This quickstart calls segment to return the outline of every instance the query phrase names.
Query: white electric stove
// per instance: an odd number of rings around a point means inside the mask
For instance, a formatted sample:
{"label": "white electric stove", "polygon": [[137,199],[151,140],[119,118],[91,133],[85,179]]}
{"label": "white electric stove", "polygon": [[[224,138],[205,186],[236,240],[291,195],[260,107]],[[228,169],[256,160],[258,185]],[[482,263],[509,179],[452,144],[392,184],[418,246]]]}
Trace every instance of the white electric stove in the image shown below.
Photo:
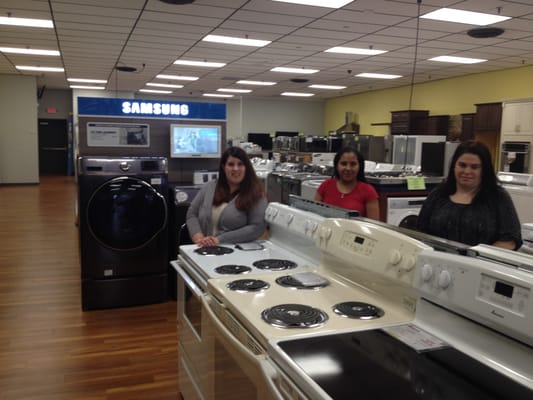
{"label": "white electric stove", "polygon": [[316,243],[321,252],[320,264],[305,271],[287,271],[249,276],[241,288],[238,278],[209,279],[208,284],[208,295],[210,307],[222,323],[233,328],[233,333],[246,345],[251,344],[251,349],[266,348],[268,340],[381,327],[413,320],[416,297],[411,286],[417,253],[430,247],[399,233],[365,221],[329,218],[323,221],[316,231]]}
{"label": "white electric stove", "polygon": [[419,297],[414,321],[375,329],[310,336],[312,337],[270,340],[268,354],[279,368],[278,385],[288,399],[297,398],[290,394],[294,386],[309,399],[400,398],[405,400],[426,399],[459,400],[481,399],[488,400],[504,399],[524,400],[533,398],[533,284],[531,272],[514,264],[520,256],[510,257],[510,263],[505,262],[506,251],[478,248],[479,253],[475,257],[425,250],[418,254],[414,275],[413,286]]}

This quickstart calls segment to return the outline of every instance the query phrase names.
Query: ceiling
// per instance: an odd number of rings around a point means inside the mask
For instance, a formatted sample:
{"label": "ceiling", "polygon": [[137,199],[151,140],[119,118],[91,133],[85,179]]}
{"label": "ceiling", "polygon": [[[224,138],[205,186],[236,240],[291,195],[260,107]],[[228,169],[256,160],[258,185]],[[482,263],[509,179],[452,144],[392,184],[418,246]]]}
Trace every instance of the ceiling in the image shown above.
{"label": "ceiling", "polygon": [[[267,0],[198,0],[188,5],[172,5],[156,0],[1,0],[0,16],[53,19],[55,29],[29,28],[0,25],[0,47],[27,47],[60,51],[61,57],[20,55],[4,53],[0,54],[0,74],[37,75],[39,89],[69,89],[67,78],[106,79],[108,91],[134,92],[145,87],[146,82],[185,84],[184,88],[174,90],[172,97],[198,97],[205,93],[215,93],[218,88],[250,88],[254,92],[242,95],[274,99],[284,91],[314,93],[313,99],[322,99],[411,84],[412,78],[417,83],[476,73],[533,65],[533,0],[422,0],[419,11],[422,15],[442,7],[506,15],[513,19],[492,25],[506,30],[501,36],[488,39],[475,39],[466,34],[472,25],[420,19],[416,64],[414,60],[417,41],[417,20],[418,6],[416,0],[356,0],[340,9],[289,4]],[[269,40],[273,43],[261,48],[210,43],[200,40],[208,34],[225,35]],[[331,54],[323,51],[334,46],[344,46],[388,50],[384,54],[373,56]],[[464,65],[427,61],[442,54],[487,59],[484,63]],[[228,64],[221,68],[190,67],[174,65],[174,61],[179,58],[223,62]],[[277,73],[269,70],[278,66],[313,68],[321,71],[312,75]],[[65,68],[65,72],[19,72],[15,65],[35,65]],[[370,72],[402,75],[399,79],[390,80],[359,78],[353,75],[363,72]],[[201,78],[192,82],[180,82],[154,78],[159,74],[192,75]],[[271,87],[244,87],[235,83],[241,79],[279,82]],[[309,89],[310,84],[342,85],[348,88],[340,90]],[[117,72],[116,66],[136,67],[137,72]],[[292,83],[291,78],[306,78],[308,83]]]}

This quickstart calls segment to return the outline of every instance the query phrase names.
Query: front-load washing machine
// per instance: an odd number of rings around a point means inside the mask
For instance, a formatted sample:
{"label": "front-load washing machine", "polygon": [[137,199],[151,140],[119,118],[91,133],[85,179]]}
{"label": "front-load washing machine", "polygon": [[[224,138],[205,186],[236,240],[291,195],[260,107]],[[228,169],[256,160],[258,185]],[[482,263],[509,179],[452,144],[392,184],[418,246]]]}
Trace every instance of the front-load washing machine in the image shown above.
{"label": "front-load washing machine", "polygon": [[167,264],[168,260],[167,215],[168,170],[167,159],[163,157],[79,157],[78,162],[78,190],[81,273],[82,310],[86,310],[130,306],[167,301]]}
{"label": "front-load washing machine", "polygon": [[386,222],[389,224],[405,228],[414,229],[416,228],[416,224],[421,207],[426,197],[416,197],[391,197],[387,198],[387,218]]}

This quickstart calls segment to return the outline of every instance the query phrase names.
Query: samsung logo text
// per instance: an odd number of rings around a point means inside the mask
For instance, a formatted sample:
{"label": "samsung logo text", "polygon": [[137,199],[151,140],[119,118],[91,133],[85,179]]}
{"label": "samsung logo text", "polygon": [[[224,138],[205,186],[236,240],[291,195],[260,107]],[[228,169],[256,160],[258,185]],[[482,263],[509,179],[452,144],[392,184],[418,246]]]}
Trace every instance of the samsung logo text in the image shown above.
{"label": "samsung logo text", "polygon": [[189,113],[189,104],[176,104],[160,103],[142,102],[126,101],[122,103],[122,113],[125,114],[156,115],[179,116],[187,116]]}

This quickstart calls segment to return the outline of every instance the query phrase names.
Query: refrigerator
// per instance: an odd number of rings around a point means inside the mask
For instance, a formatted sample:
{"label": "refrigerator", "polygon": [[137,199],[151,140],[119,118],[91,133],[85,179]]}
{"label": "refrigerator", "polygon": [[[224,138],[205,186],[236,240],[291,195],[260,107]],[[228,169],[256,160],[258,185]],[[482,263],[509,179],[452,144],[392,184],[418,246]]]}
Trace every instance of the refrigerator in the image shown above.
{"label": "refrigerator", "polygon": [[421,166],[422,156],[422,147],[423,143],[431,143],[446,142],[446,135],[393,135],[392,164]]}

